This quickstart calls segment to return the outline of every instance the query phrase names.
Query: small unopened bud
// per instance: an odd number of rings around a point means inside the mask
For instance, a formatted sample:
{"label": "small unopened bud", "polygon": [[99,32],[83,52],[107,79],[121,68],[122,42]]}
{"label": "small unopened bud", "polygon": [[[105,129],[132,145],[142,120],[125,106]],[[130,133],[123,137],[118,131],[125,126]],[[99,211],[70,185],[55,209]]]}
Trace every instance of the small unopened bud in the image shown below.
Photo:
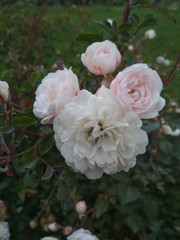
{"label": "small unopened bud", "polygon": [[75,205],[75,209],[79,215],[79,218],[83,217],[84,215],[85,217],[86,209],[86,202],[84,201],[78,201]]}
{"label": "small unopened bud", "polygon": [[73,229],[72,226],[68,226],[64,227],[63,231],[64,235],[68,235],[72,233]]}
{"label": "small unopened bud", "polygon": [[171,61],[169,59],[165,59],[163,63],[165,67],[166,66],[170,66],[171,65]]}
{"label": "small unopened bud", "polygon": [[162,125],[162,130],[164,134],[172,136],[176,136],[175,137],[180,135],[180,129],[177,129],[173,131],[169,125]]}
{"label": "small unopened bud", "polygon": [[9,87],[8,83],[4,81],[0,81],[0,104],[4,103],[8,100],[9,94]]}
{"label": "small unopened bud", "polygon": [[38,225],[37,221],[34,219],[33,219],[29,222],[29,226],[31,229],[35,229]]}
{"label": "small unopened bud", "polygon": [[163,64],[165,60],[166,59],[162,56],[158,56],[156,60],[159,64]]}
{"label": "small unopened bud", "polygon": [[154,39],[156,36],[156,31],[154,29],[150,29],[146,31],[145,34],[145,38],[150,39]]}
{"label": "small unopened bud", "polygon": [[134,51],[134,46],[133,45],[129,45],[128,48],[129,51]]}
{"label": "small unopened bud", "polygon": [[55,222],[48,224],[48,229],[53,232],[57,232],[60,228],[60,225],[59,225]]}

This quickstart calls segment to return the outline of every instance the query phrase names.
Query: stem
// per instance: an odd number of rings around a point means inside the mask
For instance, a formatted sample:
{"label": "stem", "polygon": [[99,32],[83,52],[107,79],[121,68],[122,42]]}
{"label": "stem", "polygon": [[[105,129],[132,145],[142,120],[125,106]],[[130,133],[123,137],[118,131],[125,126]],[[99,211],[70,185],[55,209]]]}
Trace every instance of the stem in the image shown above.
{"label": "stem", "polygon": [[128,21],[131,8],[129,0],[126,0],[126,6],[124,10],[123,15],[122,21],[123,23],[127,23]]}
{"label": "stem", "polygon": [[167,80],[166,78],[163,82],[165,86],[166,85],[169,84],[170,80],[171,80],[174,73],[177,68],[178,64],[180,60],[180,52],[179,52],[177,57],[176,60],[175,64],[174,65],[170,71],[168,75]]}

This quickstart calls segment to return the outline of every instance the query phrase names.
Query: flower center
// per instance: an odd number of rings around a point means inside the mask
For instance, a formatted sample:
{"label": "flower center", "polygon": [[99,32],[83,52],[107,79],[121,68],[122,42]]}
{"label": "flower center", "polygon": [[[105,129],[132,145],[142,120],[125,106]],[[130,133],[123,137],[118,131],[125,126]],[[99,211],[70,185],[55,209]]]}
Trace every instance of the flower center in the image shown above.
{"label": "flower center", "polygon": [[87,133],[87,140],[93,143],[94,144],[96,144],[98,141],[99,140],[101,131],[103,131],[102,124],[103,123],[99,122],[93,127],[89,128],[88,132]]}

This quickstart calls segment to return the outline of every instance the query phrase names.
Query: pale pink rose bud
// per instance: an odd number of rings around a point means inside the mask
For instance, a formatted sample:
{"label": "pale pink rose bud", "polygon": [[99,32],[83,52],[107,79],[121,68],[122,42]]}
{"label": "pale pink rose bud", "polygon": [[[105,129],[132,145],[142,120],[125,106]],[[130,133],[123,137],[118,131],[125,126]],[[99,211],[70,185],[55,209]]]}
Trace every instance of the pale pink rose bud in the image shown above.
{"label": "pale pink rose bud", "polygon": [[34,219],[32,219],[29,223],[29,227],[32,229],[34,229],[38,226],[38,222]]}
{"label": "pale pink rose bud", "polygon": [[150,29],[146,31],[145,34],[145,38],[150,39],[154,39],[156,36],[156,31],[154,29]]}
{"label": "pale pink rose bud", "polygon": [[84,201],[78,201],[75,205],[75,209],[79,215],[80,218],[84,216],[85,216],[87,206],[86,208],[86,202]]}
{"label": "pale pink rose bud", "polygon": [[166,59],[162,56],[158,56],[157,59],[156,59],[159,64],[163,64],[165,60]]}
{"label": "pale pink rose bud", "polygon": [[48,224],[48,229],[53,232],[56,232],[60,229],[60,225],[55,222]]}
{"label": "pale pink rose bud", "polygon": [[133,111],[137,113],[141,119],[148,119],[153,118],[157,116],[159,111],[164,107],[165,101],[160,95],[163,85],[158,73],[150,68],[145,64],[138,63],[128,67],[121,72],[119,72],[115,79],[111,82],[110,89],[115,95],[128,109]]}
{"label": "pale pink rose bud", "polygon": [[171,61],[169,59],[165,59],[163,63],[165,67],[166,66],[170,66],[171,65]]}
{"label": "pale pink rose bud", "polygon": [[79,88],[78,79],[76,75],[73,73],[71,69],[66,69],[62,70],[58,70],[54,73],[50,73],[43,79],[41,83],[38,87],[36,91],[36,98],[33,107],[33,111],[36,116],[42,119],[41,123],[45,124],[49,123],[53,123],[54,118],[60,113],[66,104],[70,102],[73,97],[78,94]]}
{"label": "pale pink rose bud", "polygon": [[83,64],[87,67],[90,72],[96,75],[105,75],[113,72],[121,62],[121,55],[115,44],[108,40],[106,40],[102,42],[96,42],[87,47],[86,51],[81,56],[81,60]]}
{"label": "pale pink rose bud", "polygon": [[72,226],[69,225],[69,226],[64,227],[63,231],[64,235],[68,235],[72,233],[73,229]]}
{"label": "pale pink rose bud", "polygon": [[129,51],[134,51],[134,46],[133,45],[129,45],[128,48]]}
{"label": "pale pink rose bud", "polygon": [[0,104],[1,104],[7,101],[9,96],[9,87],[8,83],[4,81],[0,81]]}
{"label": "pale pink rose bud", "polygon": [[168,125],[162,125],[162,130],[165,135],[175,136],[173,137],[175,137],[180,135],[180,129],[172,130],[170,126]]}

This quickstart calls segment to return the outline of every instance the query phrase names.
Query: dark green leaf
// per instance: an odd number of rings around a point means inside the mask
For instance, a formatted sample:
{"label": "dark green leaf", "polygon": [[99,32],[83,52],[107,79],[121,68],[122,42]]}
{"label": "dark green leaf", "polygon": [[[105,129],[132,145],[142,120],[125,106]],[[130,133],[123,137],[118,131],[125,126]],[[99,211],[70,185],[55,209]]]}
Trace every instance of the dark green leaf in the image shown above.
{"label": "dark green leaf", "polygon": [[122,200],[122,204],[125,205],[136,200],[140,197],[140,192],[136,187],[130,186],[129,186],[125,195],[123,199]]}
{"label": "dark green leaf", "polygon": [[29,187],[33,188],[37,186],[38,182],[36,177],[30,174],[26,174],[28,175],[25,175],[24,179],[24,183],[25,187]]}
{"label": "dark green leaf", "polygon": [[52,167],[48,166],[47,166],[46,170],[42,177],[41,176],[41,180],[48,180],[53,176],[54,170]]}
{"label": "dark green leaf", "polygon": [[27,116],[20,116],[16,117],[13,121],[13,124],[17,126],[29,126],[37,123],[37,120],[35,118]]}
{"label": "dark green leaf", "polygon": [[139,25],[139,17],[135,14],[131,14],[129,18],[129,19],[133,26],[134,25],[136,27],[140,26]]}
{"label": "dark green leaf", "polygon": [[162,152],[168,154],[170,154],[173,150],[173,144],[172,146],[171,142],[167,141],[163,140],[165,141],[161,141],[159,144],[159,147]]}
{"label": "dark green leaf", "polygon": [[41,156],[45,155],[51,148],[54,142],[54,140],[53,136],[48,136],[44,138],[39,145],[39,152]]}
{"label": "dark green leaf", "polygon": [[130,228],[134,234],[135,233],[138,232],[143,225],[143,221],[141,217],[139,216],[133,215],[134,216],[129,215],[131,216],[128,216],[127,223]]}
{"label": "dark green leaf", "polygon": [[65,181],[59,181],[58,183],[57,194],[57,198],[61,203],[62,208],[65,212],[67,210],[70,197],[69,187],[68,186]]}
{"label": "dark green leaf", "polygon": [[103,213],[107,212],[109,205],[110,204],[106,201],[103,202],[102,201],[96,210],[96,217],[99,218],[103,215]]}
{"label": "dark green leaf", "polygon": [[26,169],[30,169],[34,167],[36,165],[37,161],[37,160],[32,153],[28,153],[24,155],[20,158],[16,159],[13,161],[13,165],[16,170],[20,172],[22,172]]}

